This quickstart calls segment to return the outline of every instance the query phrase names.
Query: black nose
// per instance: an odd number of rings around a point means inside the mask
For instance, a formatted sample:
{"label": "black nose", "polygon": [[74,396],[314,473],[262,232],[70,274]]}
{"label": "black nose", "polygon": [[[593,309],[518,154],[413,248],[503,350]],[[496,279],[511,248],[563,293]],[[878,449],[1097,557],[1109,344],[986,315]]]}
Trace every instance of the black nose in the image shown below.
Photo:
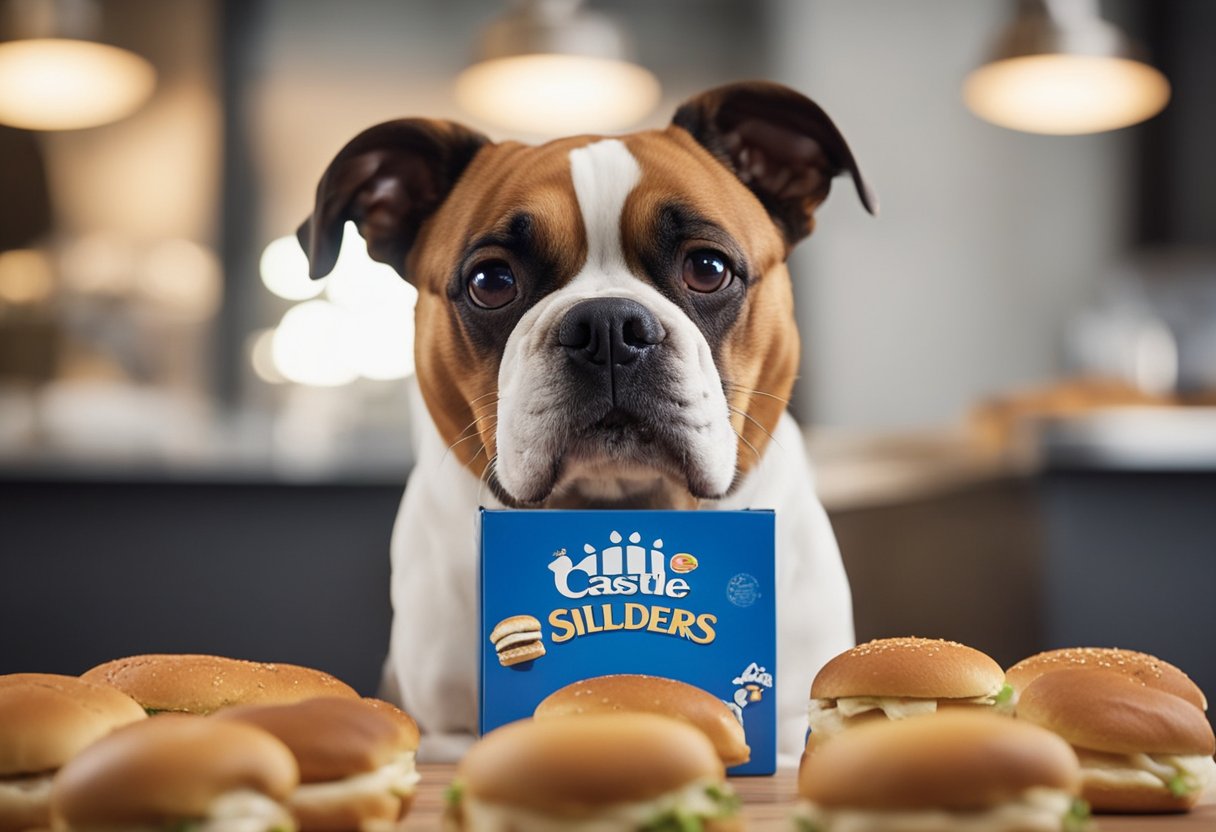
{"label": "black nose", "polygon": [[666,334],[661,324],[643,304],[624,298],[602,298],[580,301],[567,312],[559,328],[558,339],[574,360],[598,366],[613,366],[630,364],[663,341]]}

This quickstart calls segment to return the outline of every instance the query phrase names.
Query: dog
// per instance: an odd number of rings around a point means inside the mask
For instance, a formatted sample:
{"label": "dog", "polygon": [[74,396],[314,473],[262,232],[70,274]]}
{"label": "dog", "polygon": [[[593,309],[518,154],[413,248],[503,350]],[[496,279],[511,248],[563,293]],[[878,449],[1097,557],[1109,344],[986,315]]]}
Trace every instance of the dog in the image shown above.
{"label": "dog", "polygon": [[773,82],[746,82],[715,88],[683,103],[667,128],[615,137],[577,136],[534,146],[492,140],[450,120],[405,119],[374,126],[351,140],[330,163],[319,184],[314,211],[298,232],[315,280],[334,269],[345,222],[355,222],[371,257],[389,265],[416,286],[416,403],[413,414],[416,461],[396,521],[391,547],[393,622],[383,691],[415,717],[423,730],[422,759],[453,759],[470,743],[477,724],[477,507],[775,509],[777,545],[779,753],[786,762],[801,754],[810,681],[822,663],[854,644],[850,590],[829,521],[817,497],[801,434],[785,409],[800,357],[787,255],[813,229],[815,213],[837,175],[848,174],[864,207],[873,214],[878,204],[842,134],[818,104]]}

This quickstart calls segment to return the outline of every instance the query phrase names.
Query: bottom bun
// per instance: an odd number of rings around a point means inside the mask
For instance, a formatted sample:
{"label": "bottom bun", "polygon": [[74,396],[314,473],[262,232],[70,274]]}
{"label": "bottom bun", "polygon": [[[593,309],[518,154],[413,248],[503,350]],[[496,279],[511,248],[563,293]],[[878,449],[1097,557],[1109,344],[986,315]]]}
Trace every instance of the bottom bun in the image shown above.
{"label": "bottom bun", "polygon": [[1175,796],[1169,789],[1162,785],[1153,786],[1137,784],[1114,785],[1109,783],[1095,782],[1083,775],[1082,797],[1088,802],[1095,813],[1180,813],[1187,812],[1196,805],[1203,794],[1198,790],[1183,796]]}
{"label": "bottom bun", "polygon": [[299,825],[301,832],[342,832],[347,829],[368,832],[389,828],[404,817],[412,803],[415,787],[419,779],[415,766],[414,753],[410,751],[370,772],[364,772],[342,779],[300,784],[285,803]]}
{"label": "bottom bun", "polygon": [[543,643],[538,641],[532,643],[506,649],[498,652],[499,661],[502,666],[509,666],[535,660],[545,655],[546,651]]}
{"label": "bottom bun", "polygon": [[[449,807],[443,817],[441,828],[445,832],[481,832],[485,828],[470,822],[466,815]],[[742,815],[726,818],[710,818],[702,820],[700,828],[703,832],[745,832],[746,827]],[[555,820],[552,829],[577,830],[579,826],[564,820]],[[639,832],[650,827],[634,826],[627,830],[621,829],[616,832]],[[530,826],[507,827],[511,828],[538,832]],[[604,830],[609,827],[596,825],[595,830]],[[501,827],[495,827],[493,832],[497,832]]]}
{"label": "bottom bun", "polygon": [[298,805],[292,797],[286,804],[298,823],[300,832],[347,832],[352,829],[361,832],[389,832],[408,814],[414,799],[414,795],[397,796],[385,793],[381,795],[366,795],[354,800],[332,805]]}
{"label": "bottom bun", "polygon": [[1216,763],[1208,756],[1149,755],[1145,754],[1119,755],[1076,749],[1081,765],[1082,793],[1096,811],[1130,813],[1158,813],[1185,812],[1197,803],[1206,790],[1216,785]]}
{"label": "bottom bun", "polygon": [[1055,832],[1084,827],[1089,809],[1075,801],[1068,793],[1053,789],[1034,788],[1018,798],[983,810],[953,811],[941,808],[924,808],[912,810],[889,810],[843,807],[824,807],[804,800],[798,804],[795,815],[795,829],[822,832]]}
{"label": "bottom bun", "polygon": [[0,832],[18,832],[22,830],[48,827],[50,823],[50,796],[52,775],[46,774],[22,777],[8,777],[0,778]]}
{"label": "bottom bun", "polygon": [[743,829],[738,800],[730,786],[722,782],[700,781],[647,800],[606,803],[593,807],[572,802],[550,811],[482,800],[469,793],[466,787],[455,785],[449,792],[445,814],[445,827],[470,832],[510,832],[517,829],[532,832],[637,832],[641,830],[696,829],[702,832],[731,832]]}

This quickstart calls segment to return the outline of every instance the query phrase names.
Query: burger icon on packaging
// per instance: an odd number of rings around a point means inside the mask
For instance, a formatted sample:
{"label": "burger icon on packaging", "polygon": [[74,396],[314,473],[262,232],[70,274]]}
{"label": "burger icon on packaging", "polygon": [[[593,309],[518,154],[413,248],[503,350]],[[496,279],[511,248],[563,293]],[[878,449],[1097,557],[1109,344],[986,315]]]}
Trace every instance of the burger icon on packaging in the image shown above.
{"label": "burger icon on packaging", "polygon": [[494,647],[501,665],[507,667],[533,661],[546,653],[540,624],[538,619],[530,615],[515,615],[501,620],[490,633],[490,640]]}
{"label": "burger icon on packaging", "polygon": [[678,574],[686,574],[696,569],[699,564],[697,559],[694,555],[686,553],[680,553],[672,556],[669,563],[670,570]]}

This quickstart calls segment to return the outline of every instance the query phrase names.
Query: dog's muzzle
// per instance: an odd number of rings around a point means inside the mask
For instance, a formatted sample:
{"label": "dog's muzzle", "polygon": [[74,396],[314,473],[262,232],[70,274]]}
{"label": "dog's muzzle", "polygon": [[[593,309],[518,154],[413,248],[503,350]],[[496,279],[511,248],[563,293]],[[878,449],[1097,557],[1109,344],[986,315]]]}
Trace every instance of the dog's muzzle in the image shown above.
{"label": "dog's muzzle", "polygon": [[670,507],[672,498],[719,498],[734,481],[736,448],[723,388],[707,344],[693,322],[657,291],[651,299],[616,294],[585,295],[562,304],[560,293],[518,325],[506,350],[500,371],[500,397],[496,427],[497,456],[488,484],[506,505],[570,505]]}

